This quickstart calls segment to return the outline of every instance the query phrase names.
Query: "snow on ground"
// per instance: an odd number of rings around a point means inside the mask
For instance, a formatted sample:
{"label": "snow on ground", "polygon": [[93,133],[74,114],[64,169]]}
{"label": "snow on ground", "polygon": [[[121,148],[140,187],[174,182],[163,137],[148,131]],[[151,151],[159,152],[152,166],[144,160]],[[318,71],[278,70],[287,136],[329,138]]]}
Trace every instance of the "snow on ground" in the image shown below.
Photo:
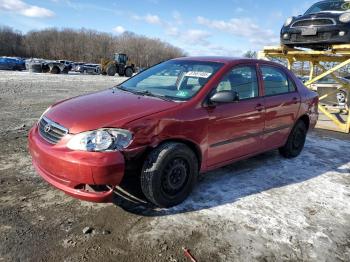
{"label": "snow on ground", "polygon": [[[44,182],[33,170],[28,152],[26,139],[29,129],[49,105],[66,98],[104,89],[120,83],[124,78],[103,76],[32,74],[25,72],[0,71],[0,143],[2,150],[0,156],[0,233],[2,241],[0,245],[0,260],[9,261],[80,261],[84,260],[123,261],[176,261],[186,261],[181,250],[182,245],[190,248],[193,255],[200,261],[350,261],[350,142],[349,135],[342,136],[331,133],[312,132],[308,137],[305,148],[300,157],[290,160],[282,158],[276,150],[228,166],[203,175],[193,193],[182,205],[167,210],[154,210],[139,204],[127,205],[117,201],[113,204],[95,204],[73,199]],[[111,232],[107,235],[100,234],[84,235],[81,230],[88,226],[100,231],[106,229]]]}
{"label": "snow on ground", "polygon": [[[336,139],[322,139],[313,133],[307,140],[306,147],[301,156],[295,159],[289,160],[280,157],[277,151],[270,152],[235,164],[218,170],[205,175],[192,195],[183,205],[167,210],[162,210],[149,214],[157,217],[147,226],[134,228],[133,239],[145,239],[145,241],[153,241],[162,236],[172,237],[177,234],[189,237],[195,233],[200,235],[198,243],[191,249],[211,252],[218,252],[222,261],[236,259],[243,261],[270,259],[318,261],[334,261],[338,259],[346,261],[350,258],[349,240],[350,234],[350,176],[350,142]],[[334,253],[340,243],[344,243],[344,252]],[[226,253],[219,251],[225,246]]]}

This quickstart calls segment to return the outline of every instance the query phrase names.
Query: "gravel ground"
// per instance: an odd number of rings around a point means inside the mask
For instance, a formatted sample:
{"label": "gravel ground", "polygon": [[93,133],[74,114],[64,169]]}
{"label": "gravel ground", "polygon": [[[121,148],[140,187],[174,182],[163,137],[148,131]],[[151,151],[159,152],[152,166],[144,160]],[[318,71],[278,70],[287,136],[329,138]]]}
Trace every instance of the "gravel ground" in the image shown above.
{"label": "gravel ground", "polygon": [[198,261],[350,261],[350,136],[323,131],[314,131],[309,134],[305,149],[299,158],[291,160],[282,159],[275,150],[214,171],[202,176],[196,189],[187,201],[178,207],[167,209],[152,209],[145,204],[136,177],[125,179],[121,188],[117,190],[114,204],[94,204],[76,200],[51,187],[34,172],[28,152],[26,139],[29,129],[49,105],[62,99],[110,87],[120,82],[124,78],[96,76],[32,74],[24,72],[0,72],[0,178],[0,261],[187,261],[180,248],[187,247]]}

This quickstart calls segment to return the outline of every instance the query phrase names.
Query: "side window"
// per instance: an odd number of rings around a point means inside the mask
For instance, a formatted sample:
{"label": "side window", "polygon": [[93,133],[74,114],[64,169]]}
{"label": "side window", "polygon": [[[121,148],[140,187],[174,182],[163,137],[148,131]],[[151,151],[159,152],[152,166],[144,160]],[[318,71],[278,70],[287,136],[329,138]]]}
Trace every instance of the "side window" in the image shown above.
{"label": "side window", "polygon": [[297,90],[296,87],[296,86],[293,80],[288,77],[289,91],[289,92],[293,92]]}
{"label": "side window", "polygon": [[293,82],[283,71],[273,67],[266,66],[262,66],[261,68],[263,80],[264,82],[265,91],[265,95],[268,96],[282,94],[290,92],[294,92],[296,89],[295,85]]}
{"label": "side window", "polygon": [[259,96],[259,89],[256,70],[255,66],[240,66],[242,67],[237,67],[231,70],[222,80],[217,87],[216,92],[224,91],[228,91],[237,92],[239,96],[240,100],[242,100],[257,97]]}

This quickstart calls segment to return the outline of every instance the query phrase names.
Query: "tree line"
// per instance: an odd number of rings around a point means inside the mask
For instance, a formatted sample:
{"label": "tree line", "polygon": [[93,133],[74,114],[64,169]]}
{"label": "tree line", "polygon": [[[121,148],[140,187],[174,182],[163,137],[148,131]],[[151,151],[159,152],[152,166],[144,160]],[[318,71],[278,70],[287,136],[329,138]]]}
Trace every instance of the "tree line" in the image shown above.
{"label": "tree line", "polygon": [[139,67],[148,67],[163,61],[177,57],[185,56],[187,54],[181,49],[163,41],[130,32],[126,32],[120,35],[116,35],[85,29],[76,30],[72,29],[62,29],[52,28],[48,29],[31,31],[25,34],[22,33],[9,27],[4,26],[0,28],[0,56],[12,56],[30,58],[40,58],[54,60],[66,60],[86,62],[100,63],[102,58],[107,58],[112,59],[114,53],[126,53],[134,64]]}

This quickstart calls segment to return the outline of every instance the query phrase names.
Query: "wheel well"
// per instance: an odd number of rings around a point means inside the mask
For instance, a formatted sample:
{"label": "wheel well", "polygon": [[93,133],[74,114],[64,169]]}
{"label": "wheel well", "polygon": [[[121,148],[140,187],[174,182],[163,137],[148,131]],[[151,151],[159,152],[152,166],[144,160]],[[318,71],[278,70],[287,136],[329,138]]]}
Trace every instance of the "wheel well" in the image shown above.
{"label": "wheel well", "polygon": [[309,129],[310,121],[309,117],[306,115],[304,115],[300,117],[299,120],[303,121],[305,123],[307,130]]}
{"label": "wheel well", "polygon": [[202,161],[202,156],[200,148],[194,143],[190,141],[182,139],[168,139],[170,140],[165,140],[158,144],[157,146],[153,147],[148,147],[141,153],[136,156],[134,156],[130,158],[127,157],[126,162],[126,169],[129,170],[133,170],[141,168],[145,160],[151,151],[155,148],[165,143],[173,142],[182,143],[188,146],[195,154],[198,160],[198,167],[200,170]]}
{"label": "wheel well", "polygon": [[200,169],[202,161],[202,156],[201,151],[199,147],[199,146],[192,142],[187,140],[181,139],[171,139],[169,140],[165,140],[160,143],[157,147],[161,145],[162,144],[170,142],[175,142],[182,143],[188,146],[195,154],[198,160],[198,165],[199,169]]}

